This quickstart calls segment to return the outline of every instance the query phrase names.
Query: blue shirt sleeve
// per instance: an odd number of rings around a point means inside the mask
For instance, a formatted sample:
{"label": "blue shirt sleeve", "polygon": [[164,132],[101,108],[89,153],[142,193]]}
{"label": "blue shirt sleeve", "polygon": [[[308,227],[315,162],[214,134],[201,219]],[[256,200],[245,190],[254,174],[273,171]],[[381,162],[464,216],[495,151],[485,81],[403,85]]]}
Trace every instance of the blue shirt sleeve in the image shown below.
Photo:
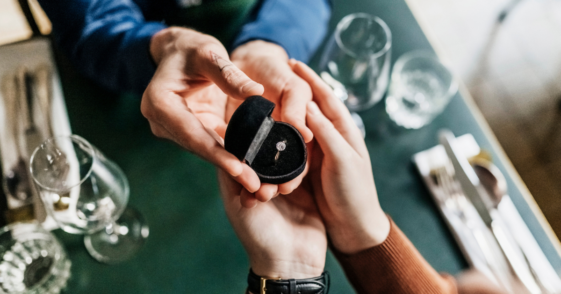
{"label": "blue shirt sleeve", "polygon": [[252,40],[265,40],[282,46],[287,52],[290,57],[305,62],[309,60],[325,36],[331,12],[331,3],[327,0],[263,0],[260,8],[252,20],[245,24],[233,44],[234,48]]}
{"label": "blue shirt sleeve", "polygon": [[[166,27],[164,23],[147,21],[138,5],[132,0],[74,0],[70,1],[50,0],[38,0],[51,20],[53,27],[53,34],[55,41],[76,67],[87,76],[108,89],[119,91],[143,92],[155,72],[155,65],[149,53],[149,46],[152,35]],[[235,46],[257,39],[269,41],[280,45],[287,51],[290,57],[304,61],[308,60],[319,45],[325,33],[331,9],[329,0],[263,0],[254,16],[242,29],[235,42]]]}
{"label": "blue shirt sleeve", "polygon": [[48,0],[38,0],[52,22],[55,41],[81,72],[103,86],[112,90],[128,91],[142,93],[148,84],[155,70],[155,65],[149,53],[149,46],[151,38],[154,34],[166,27],[163,23],[146,21],[139,7],[130,0],[74,0],[70,1]]}

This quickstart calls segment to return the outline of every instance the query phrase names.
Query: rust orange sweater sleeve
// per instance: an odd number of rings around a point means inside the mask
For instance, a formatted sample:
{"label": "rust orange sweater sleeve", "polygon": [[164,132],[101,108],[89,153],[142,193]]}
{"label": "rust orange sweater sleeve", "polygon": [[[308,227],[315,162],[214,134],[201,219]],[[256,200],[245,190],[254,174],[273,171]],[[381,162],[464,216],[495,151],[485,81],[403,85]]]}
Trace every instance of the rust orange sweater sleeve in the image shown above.
{"label": "rust orange sweater sleeve", "polygon": [[409,293],[424,294],[447,293],[457,293],[454,278],[448,275],[440,275],[429,265],[395,223],[390,218],[391,228],[387,239],[381,244],[352,255],[348,255],[332,250],[342,266],[349,280],[359,294],[368,293],[390,293],[394,294]]}

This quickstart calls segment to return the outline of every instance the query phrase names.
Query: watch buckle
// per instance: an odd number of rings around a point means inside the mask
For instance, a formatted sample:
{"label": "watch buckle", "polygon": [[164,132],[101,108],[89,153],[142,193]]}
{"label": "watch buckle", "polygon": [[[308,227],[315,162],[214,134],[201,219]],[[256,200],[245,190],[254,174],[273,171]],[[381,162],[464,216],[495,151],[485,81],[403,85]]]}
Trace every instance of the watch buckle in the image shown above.
{"label": "watch buckle", "polygon": [[280,278],[274,278],[264,277],[260,277],[260,294],[266,294],[266,284],[267,280],[283,280]]}

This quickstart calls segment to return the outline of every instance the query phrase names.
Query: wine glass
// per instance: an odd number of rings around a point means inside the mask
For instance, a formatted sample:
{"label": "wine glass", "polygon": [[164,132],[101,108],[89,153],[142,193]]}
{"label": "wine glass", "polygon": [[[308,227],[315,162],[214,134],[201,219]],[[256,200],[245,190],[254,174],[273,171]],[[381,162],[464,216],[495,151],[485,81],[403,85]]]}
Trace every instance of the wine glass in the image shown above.
{"label": "wine glass", "polygon": [[[335,93],[345,104],[350,111],[354,112],[368,109],[381,100],[388,86],[389,80],[389,72],[391,60],[391,46],[392,42],[390,29],[382,19],[365,13],[356,13],[345,16],[338,24],[333,34],[327,43],[322,55],[319,66],[321,78],[333,88]],[[364,127],[361,118],[353,112],[353,118],[365,135]]]}
{"label": "wine glass", "polygon": [[50,138],[37,147],[33,153],[30,166],[32,176],[44,203],[48,214],[52,216],[61,228],[65,231],[72,234],[84,234],[85,245],[90,255],[100,262],[109,263],[116,263],[128,259],[139,250],[148,236],[149,230],[142,217],[137,211],[127,207],[129,195],[129,185],[126,177],[122,171],[116,164],[109,160],[96,148],[84,139],[76,135]]}

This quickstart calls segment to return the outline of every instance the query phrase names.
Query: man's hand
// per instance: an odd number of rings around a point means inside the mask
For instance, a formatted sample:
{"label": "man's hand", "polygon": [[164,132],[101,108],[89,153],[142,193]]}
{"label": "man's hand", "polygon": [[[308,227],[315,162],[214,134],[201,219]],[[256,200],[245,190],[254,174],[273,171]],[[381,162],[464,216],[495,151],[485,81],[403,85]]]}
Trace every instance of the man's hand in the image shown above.
{"label": "man's hand", "polygon": [[[311,142],[313,135],[306,125],[306,105],[312,98],[312,93],[308,83],[296,75],[288,64],[288,56],[283,48],[275,44],[263,41],[251,41],[235,49],[231,55],[232,62],[236,65],[253,80],[263,85],[265,89],[263,96],[277,105],[273,114],[274,119],[289,123],[298,129],[306,142]],[[279,185],[263,184],[259,190],[252,196],[261,201],[267,201],[279,194],[288,195],[299,186],[307,170],[298,177],[290,182]],[[226,117],[230,117],[232,113],[242,101],[236,100],[230,100]]]}
{"label": "man's hand", "polygon": [[226,129],[225,112],[228,96],[241,101],[251,95],[262,95],[264,90],[262,86],[249,78],[229,60],[227,52],[221,43],[213,37],[186,28],[167,28],[153,36],[150,45],[150,52],[158,67],[142,98],[141,109],[144,116],[149,120],[152,131],[156,136],[171,140],[224,170],[250,191],[256,192],[260,186],[260,182],[255,172],[224,149],[221,143]]}
{"label": "man's hand", "polygon": [[242,207],[239,198],[246,198],[250,197],[248,192],[240,185],[227,176],[223,171],[219,171],[218,177],[227,216],[248,254],[252,270],[259,276],[287,279],[302,279],[320,276],[323,271],[326,257],[327,243],[324,226],[308,186],[304,184],[296,189],[292,194],[279,197],[265,203],[259,203],[254,207],[250,209]]}

